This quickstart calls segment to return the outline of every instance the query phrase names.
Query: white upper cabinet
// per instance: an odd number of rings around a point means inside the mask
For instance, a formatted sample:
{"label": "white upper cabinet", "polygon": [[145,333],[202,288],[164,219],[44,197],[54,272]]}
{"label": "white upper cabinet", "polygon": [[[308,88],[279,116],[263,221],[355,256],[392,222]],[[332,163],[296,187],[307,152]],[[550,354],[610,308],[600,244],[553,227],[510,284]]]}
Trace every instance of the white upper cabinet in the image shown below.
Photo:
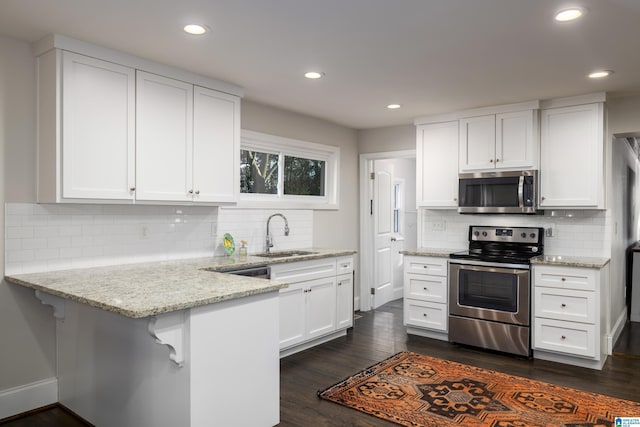
{"label": "white upper cabinet", "polygon": [[602,102],[581,105],[546,109],[542,110],[541,127],[540,194],[540,208],[581,208],[604,209],[603,147],[604,137],[604,108]]}
{"label": "white upper cabinet", "polygon": [[136,198],[140,200],[161,201],[191,201],[193,197],[193,85],[180,81],[138,71],[137,76],[137,98],[136,111],[137,117],[136,140]]}
{"label": "white upper cabinet", "polygon": [[537,165],[537,110],[524,110],[526,111],[509,112],[460,119],[459,162],[460,172],[467,172],[500,169],[534,169]]}
{"label": "white upper cabinet", "polygon": [[55,34],[35,44],[37,71],[38,203],[66,203],[199,203],[212,204],[237,202],[239,190],[240,100],[242,89],[236,86]]}
{"label": "white upper cabinet", "polygon": [[194,200],[198,202],[235,202],[238,196],[240,184],[239,170],[240,136],[240,101],[238,97],[200,87],[195,85],[194,89],[193,152],[193,178]]}
{"label": "white upper cabinet", "polygon": [[417,125],[417,184],[417,205],[422,207],[437,208],[458,208],[458,120],[447,122]]}
{"label": "white upper cabinet", "polygon": [[134,196],[132,189],[135,185],[134,169],[135,123],[135,71],[131,68],[69,52],[54,50],[38,58],[38,162],[39,166],[38,187],[38,202],[83,201],[94,200],[131,202]]}

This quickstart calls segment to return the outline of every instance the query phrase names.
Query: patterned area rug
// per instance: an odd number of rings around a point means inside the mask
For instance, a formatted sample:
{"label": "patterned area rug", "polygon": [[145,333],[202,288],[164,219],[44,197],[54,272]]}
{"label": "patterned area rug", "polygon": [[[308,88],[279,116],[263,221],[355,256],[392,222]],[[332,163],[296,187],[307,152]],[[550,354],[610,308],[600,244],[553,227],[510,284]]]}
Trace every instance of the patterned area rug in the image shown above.
{"label": "patterned area rug", "polygon": [[614,417],[640,417],[640,403],[610,397],[559,386],[408,352],[401,352],[317,394],[322,398],[404,426],[418,426],[441,427],[447,426],[536,427],[560,426],[569,427],[588,427],[615,426]]}

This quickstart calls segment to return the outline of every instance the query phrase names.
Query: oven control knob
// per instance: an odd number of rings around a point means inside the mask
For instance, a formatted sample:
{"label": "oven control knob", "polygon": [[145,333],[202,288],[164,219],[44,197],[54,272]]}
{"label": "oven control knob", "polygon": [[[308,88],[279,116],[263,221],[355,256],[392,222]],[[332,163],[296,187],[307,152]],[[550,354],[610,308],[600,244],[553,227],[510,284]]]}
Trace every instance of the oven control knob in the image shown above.
{"label": "oven control knob", "polygon": [[485,231],[482,232],[483,237],[486,237],[487,236],[487,232]]}
{"label": "oven control knob", "polygon": [[535,233],[531,233],[530,236],[531,239],[536,238],[536,234]]}
{"label": "oven control knob", "polygon": [[473,234],[476,236],[479,236],[480,234],[480,232],[479,231],[475,231]]}
{"label": "oven control knob", "polygon": [[521,237],[524,238],[526,238],[526,233],[522,232],[524,233],[521,233]]}

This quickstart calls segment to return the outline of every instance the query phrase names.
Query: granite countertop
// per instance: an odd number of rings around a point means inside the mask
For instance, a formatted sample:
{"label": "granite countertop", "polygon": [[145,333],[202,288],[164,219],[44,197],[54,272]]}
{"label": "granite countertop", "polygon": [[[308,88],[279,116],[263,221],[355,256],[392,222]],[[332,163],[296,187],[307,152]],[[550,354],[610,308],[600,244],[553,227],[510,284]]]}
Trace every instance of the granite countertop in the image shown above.
{"label": "granite countertop", "polygon": [[284,258],[268,258],[253,256],[215,257],[78,269],[5,276],[6,281],[133,318],[141,318],[198,306],[210,304],[278,290],[287,286],[286,283],[257,278],[234,275],[216,271],[237,267],[245,267],[286,263],[354,254],[356,251],[308,249],[315,254],[295,256]]}
{"label": "granite countertop", "polygon": [[609,258],[599,257],[571,256],[551,255],[543,255],[531,259],[531,265],[552,265],[573,267],[594,268],[601,268],[607,265],[610,260]]}
{"label": "granite countertop", "polygon": [[450,253],[459,252],[466,249],[436,248],[417,248],[419,249],[407,250],[403,250],[399,252],[404,255],[415,256],[443,257],[448,258]]}

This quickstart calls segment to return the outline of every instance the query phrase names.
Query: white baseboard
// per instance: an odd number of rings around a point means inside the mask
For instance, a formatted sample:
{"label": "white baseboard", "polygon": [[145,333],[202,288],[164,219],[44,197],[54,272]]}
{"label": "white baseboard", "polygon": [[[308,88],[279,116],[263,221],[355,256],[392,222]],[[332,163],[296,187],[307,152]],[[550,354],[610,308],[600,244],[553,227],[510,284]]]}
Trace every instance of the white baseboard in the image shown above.
{"label": "white baseboard", "polygon": [[58,381],[56,377],[47,379],[28,384],[5,390],[0,391],[0,419],[6,418],[44,406],[58,402]]}
{"label": "white baseboard", "polygon": [[360,297],[358,296],[357,295],[354,299],[354,311],[359,311],[361,309],[360,306]]}
{"label": "white baseboard", "polygon": [[611,355],[616,342],[621,334],[626,323],[627,317],[627,309],[626,307],[617,319],[607,337],[607,354]]}

